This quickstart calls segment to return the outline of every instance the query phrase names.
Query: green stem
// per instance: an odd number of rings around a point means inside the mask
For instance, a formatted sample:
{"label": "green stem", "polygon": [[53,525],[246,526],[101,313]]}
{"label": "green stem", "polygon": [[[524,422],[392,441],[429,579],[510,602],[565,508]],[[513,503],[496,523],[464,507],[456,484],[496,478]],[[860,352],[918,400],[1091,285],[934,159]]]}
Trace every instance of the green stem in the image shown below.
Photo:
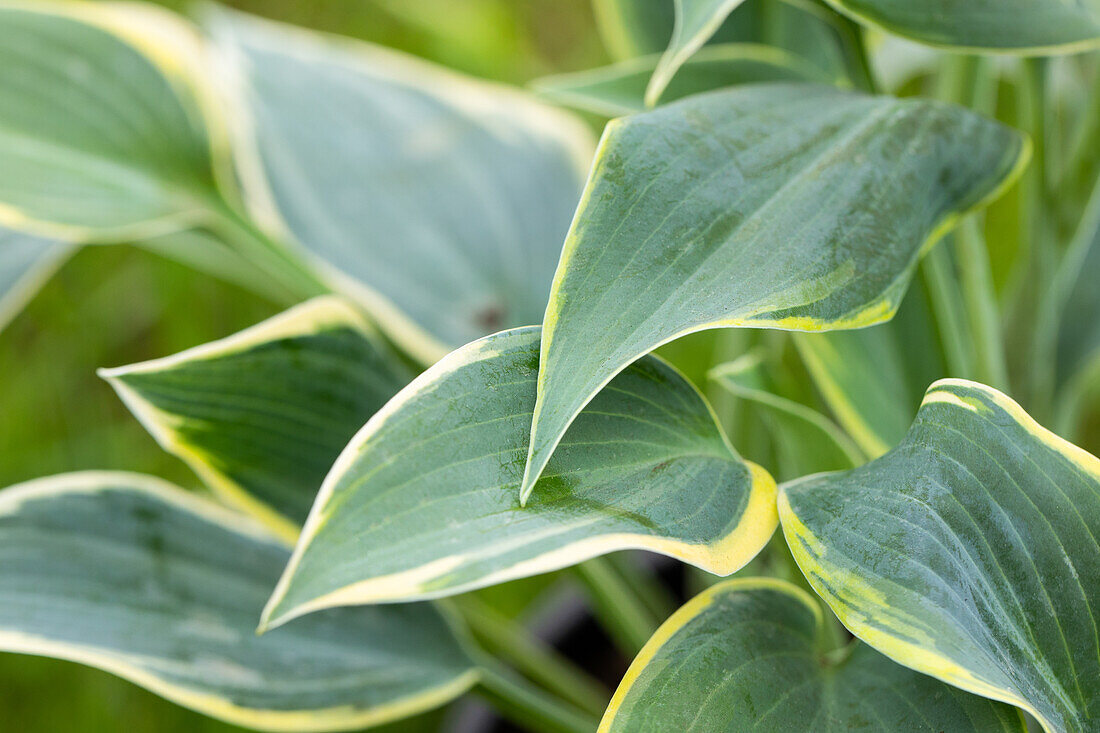
{"label": "green stem", "polygon": [[529,678],[551,692],[567,700],[586,712],[600,715],[607,706],[609,695],[601,683],[558,653],[550,646],[531,634],[521,625],[505,616],[474,596],[466,595],[455,599],[455,604],[470,630],[485,650],[509,663]]}
{"label": "green stem", "polygon": [[933,312],[938,326],[949,376],[974,379],[974,345],[967,326],[967,316],[955,271],[948,240],[932,248],[923,260],[922,269],[928,289]]}
{"label": "green stem", "polygon": [[544,733],[590,733],[599,725],[596,717],[582,713],[563,703],[519,677],[500,667],[490,660],[485,660],[480,671],[479,685],[475,690],[482,696],[502,715],[520,726]]}
{"label": "green stem", "polygon": [[958,269],[961,289],[973,342],[975,361],[974,370],[977,380],[1003,391],[1009,390],[1007,368],[998,306],[995,293],[987,248],[977,221],[974,217],[969,217],[960,224],[955,237]]}
{"label": "green stem", "polygon": [[625,655],[632,659],[650,638],[657,627],[657,621],[631,587],[627,585],[605,558],[596,558],[574,567],[574,573],[583,585],[592,604],[592,609],[599,622],[608,632],[616,644]]}
{"label": "green stem", "polygon": [[640,565],[638,557],[629,551],[608,556],[607,560],[627,585],[634,590],[637,597],[646,607],[655,619],[661,621],[669,617],[680,605],[675,597],[650,568]]}
{"label": "green stem", "polygon": [[1056,254],[1049,227],[1048,190],[1050,183],[1048,177],[1046,107],[1046,62],[1041,59],[1026,59],[1022,62],[1024,72],[1021,93],[1021,121],[1033,142],[1033,159],[1021,182],[1022,192],[1020,229],[1025,238],[1021,261],[1024,267],[1017,275],[1019,290],[1012,319],[1021,338],[1018,351],[1022,357],[1018,365],[1025,404],[1036,420],[1047,421],[1051,407],[1054,376],[1053,356],[1046,353],[1044,341],[1048,335],[1041,332],[1040,317]]}
{"label": "green stem", "polygon": [[271,239],[250,220],[240,214],[223,201],[215,200],[209,204],[214,217],[209,224],[210,229],[227,244],[271,278],[286,292],[292,301],[298,301],[329,292],[330,288],[315,275],[300,257],[296,256],[287,246]]}

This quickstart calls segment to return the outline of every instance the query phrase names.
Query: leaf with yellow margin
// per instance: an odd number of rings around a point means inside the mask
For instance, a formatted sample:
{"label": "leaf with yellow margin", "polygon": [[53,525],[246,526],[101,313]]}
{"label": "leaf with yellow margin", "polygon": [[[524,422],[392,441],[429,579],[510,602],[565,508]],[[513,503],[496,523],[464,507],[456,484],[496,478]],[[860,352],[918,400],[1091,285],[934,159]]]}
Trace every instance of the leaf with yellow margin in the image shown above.
{"label": "leaf with yellow margin", "polygon": [[150,6],[105,3],[0,1],[0,45],[4,51],[0,80],[0,224],[75,241],[103,241],[150,236],[189,227],[208,218],[211,202],[218,197],[218,183],[229,186],[227,140],[205,102],[210,98],[196,82],[201,64],[201,41],[193,28],[170,12]]}
{"label": "leaf with yellow margin", "polygon": [[294,541],[329,468],[358,428],[416,375],[351,304],[336,296],[321,296],[232,336],[164,358],[98,372],[112,385],[132,412],[167,451],[183,458],[219,495],[262,520],[289,543]]}
{"label": "leaf with yellow margin", "polygon": [[225,101],[240,129],[234,148],[253,215],[286,231],[334,289],[360,300],[387,335],[419,360],[430,363],[456,347],[497,330],[540,322],[559,253],[592,156],[592,134],[578,118],[545,104],[528,92],[471,78],[400,53],[358,41],[306,31],[229,11],[211,13],[208,25],[230,86]]}
{"label": "leaf with yellow margin", "polygon": [[980,206],[1013,180],[1027,159],[1028,143],[1021,134],[960,107],[930,101],[871,96],[809,84],[759,84],[696,95],[649,112],[609,123],[558,267],[544,321],[539,380],[528,463],[520,496],[525,501],[565,430],[587,402],[622,368],[659,345],[694,331],[725,326],[814,331],[865,327],[892,317],[919,258],[964,212]]}
{"label": "leaf with yellow margin", "polygon": [[326,479],[291,560],[265,611],[264,625],[276,626],[310,611],[332,606],[435,598],[562,568],[615,550],[644,549],[669,555],[722,576],[736,571],[760,550],[775,530],[774,482],[765,471],[742,460],[729,445],[704,399],[677,371],[651,356],[627,369],[603,391],[574,424],[542,480],[537,498],[524,508],[517,501],[537,375],[539,329],[532,327],[502,332],[461,347],[419,377],[371,419],[344,450]]}
{"label": "leaf with yellow margin", "polygon": [[290,554],[284,545],[248,518],[151,477],[117,472],[82,472],[39,479],[0,492],[0,650],[61,658],[106,670],[179,704],[232,723],[256,729],[286,731],[352,730],[402,719],[443,704],[467,691],[477,680],[477,670],[446,619],[429,603],[324,612],[261,638],[253,632],[260,608]]}
{"label": "leaf with yellow margin", "polygon": [[969,694],[898,665],[858,641],[838,653],[828,651],[822,632],[822,613],[817,601],[795,586],[775,579],[746,577],[717,584],[687,603],[661,626],[631,665],[613,698],[600,725],[600,733],[707,733],[733,731],[842,733],[846,731],[988,733],[995,731],[1025,733],[1021,714],[1009,706]]}
{"label": "leaf with yellow margin", "polygon": [[1013,401],[989,387],[960,380],[941,380],[930,387],[907,435],[896,448],[871,463],[851,471],[805,478],[782,486],[779,503],[784,532],[795,559],[811,583],[853,633],[897,662],[977,694],[1015,704],[1035,716],[1049,733],[1082,733],[1095,730],[1100,717],[1100,544],[1100,460],[1040,427]]}

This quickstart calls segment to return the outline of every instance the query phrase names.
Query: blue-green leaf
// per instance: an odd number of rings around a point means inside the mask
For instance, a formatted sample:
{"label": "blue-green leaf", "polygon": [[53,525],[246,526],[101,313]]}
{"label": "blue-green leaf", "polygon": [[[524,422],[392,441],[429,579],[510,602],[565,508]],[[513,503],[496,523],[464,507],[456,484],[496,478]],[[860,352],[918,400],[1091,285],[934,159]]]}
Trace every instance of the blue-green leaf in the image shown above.
{"label": "blue-green leaf", "polygon": [[1019,133],[958,107],[924,100],[868,96],[817,85],[762,84],[703,94],[609,124],[559,264],[544,322],[540,371],[529,462],[521,493],[526,498],[564,431],[581,408],[620,369],[661,344],[694,331],[723,326],[821,330],[864,327],[892,317],[920,255],[966,211],[982,204],[1013,179],[1027,158],[1027,142]]}
{"label": "blue-green leaf", "polygon": [[681,375],[653,356],[633,365],[605,388],[574,424],[540,483],[536,497],[524,509],[518,500],[537,374],[539,330],[534,327],[502,332],[462,347],[424,373],[370,420],[345,449],[326,479],[289,565],[265,612],[265,623],[275,626],[302,614],[330,606],[439,597],[565,567],[611,551],[636,548],[663,553],[725,576],[742,566],[759,551],[774,531],[774,481],[760,468],[742,460],[728,444],[706,402]]}
{"label": "blue-green leaf", "polygon": [[451,349],[495,330],[540,322],[560,248],[591,157],[591,135],[578,119],[543,104],[524,92],[471,79],[383,48],[282,26],[226,11],[215,15],[210,23],[225,60],[241,79],[228,103],[244,124],[236,151],[254,215],[283,226],[330,283],[363,303],[388,335],[417,357],[430,363]]}
{"label": "blue-green leaf", "polygon": [[931,386],[906,438],[887,455],[852,471],[811,477],[783,485],[779,503],[784,532],[795,558],[812,585],[854,634],[902,664],[978,694],[1017,705],[1035,716],[1049,733],[1094,731],[1100,718],[1100,546],[1100,460],[1040,427],[1014,402],[991,388],[959,380],[943,380]]}
{"label": "blue-green leaf", "polygon": [[325,295],[227,338],[153,361],[100,371],[163,448],[185,460],[219,495],[255,515],[288,541],[293,543],[328,470],[352,435],[415,375],[351,305],[334,296]]}
{"label": "blue-green leaf", "polygon": [[620,685],[601,723],[600,733],[706,733],[734,731],[842,733],[848,731],[986,733],[997,731],[1024,733],[1023,719],[1010,706],[985,700],[898,665],[858,641],[838,660],[834,654],[826,655],[820,606],[811,596],[791,584],[773,579],[747,578],[722,582],[694,598],[665,622],[637,656]]}
{"label": "blue-green leaf", "polygon": [[477,671],[443,616],[429,604],[328,611],[261,638],[253,632],[259,612],[289,553],[284,546],[248,519],[151,477],[120,473],[89,472],[58,475],[0,491],[0,649],[67,659],[110,671],[180,704],[236,724],[265,730],[304,731],[351,730],[407,717],[442,704],[465,692],[477,679]]}

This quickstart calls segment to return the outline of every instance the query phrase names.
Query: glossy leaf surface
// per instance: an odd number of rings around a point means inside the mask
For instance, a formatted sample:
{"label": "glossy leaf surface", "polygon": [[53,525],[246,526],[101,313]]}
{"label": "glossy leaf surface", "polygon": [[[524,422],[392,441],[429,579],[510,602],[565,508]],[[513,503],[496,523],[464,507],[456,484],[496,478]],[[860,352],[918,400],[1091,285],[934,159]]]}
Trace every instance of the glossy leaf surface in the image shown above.
{"label": "glossy leaf surface", "polygon": [[263,601],[289,555],[284,546],[246,518],[158,480],[135,474],[87,472],[66,474],[23,484],[0,493],[0,649],[62,658],[101,668],[130,680],[180,704],[236,724],[268,730],[349,730],[405,717],[439,705],[463,693],[476,680],[476,672],[442,616],[429,604],[329,611],[260,638],[253,631]]}
{"label": "glossy leaf surface", "polygon": [[[796,55],[779,48],[755,44],[723,44],[705,47],[684,63],[660,96],[660,102],[667,103],[693,94],[725,87],[753,83],[783,81],[809,81],[827,83],[837,81]],[[657,65],[658,54],[622,61],[609,67],[543,78],[533,86],[541,95],[560,104],[611,117],[641,112],[646,109],[644,98],[646,87]]]}
{"label": "glossy leaf surface", "polygon": [[811,477],[784,485],[780,498],[780,512],[787,541],[807,578],[852,632],[898,662],[984,696],[1013,703],[1031,712],[1050,731],[1090,731],[1100,717],[1100,637],[1096,631],[1100,598],[1100,460],[1040,427],[1015,403],[989,387],[959,380],[943,380],[930,387],[909,433],[898,447],[872,463],[848,472]]}
{"label": "glossy leaf surface", "polygon": [[925,43],[945,48],[1042,54],[1074,52],[1100,46],[1100,3],[1091,0],[948,0],[826,0],[833,6],[863,23],[879,27],[889,32]]}
{"label": "glossy leaf surface", "polygon": [[251,131],[240,140],[241,165],[257,217],[277,216],[339,289],[362,301],[389,335],[416,356],[430,363],[451,348],[502,328],[540,322],[552,276],[591,154],[590,134],[579,121],[518,91],[477,81],[385,49],[310,33],[227,12],[217,14],[211,25],[227,59],[234,60],[244,83],[237,92],[246,102],[238,114],[250,118]]}
{"label": "glossy leaf surface", "polygon": [[582,406],[619,370],[656,346],[691,332],[725,325],[813,331],[863,327],[892,317],[921,252],[965,212],[993,196],[1026,161],[1026,141],[1018,133],[958,107],[927,101],[868,96],[815,85],[761,84],[693,96],[651,112],[611,122],[604,135],[590,180],[562,254],[545,319],[538,390],[528,470],[522,489],[526,498],[559,438]]}
{"label": "glossy leaf surface", "polygon": [[615,695],[600,726],[600,732],[639,733],[673,731],[708,733],[716,731],[863,731],[985,732],[1025,730],[1020,714],[1011,707],[974,696],[900,666],[860,642],[842,662],[825,661],[821,611],[817,601],[793,585],[776,579],[748,578],[723,582],[700,594],[667,620],[635,659]]}
{"label": "glossy leaf surface", "polygon": [[197,38],[189,27],[168,12],[149,6],[118,6],[108,3],[0,3],[0,146],[0,222],[78,241],[144,236],[186,227],[207,215],[207,201],[214,196],[215,146],[225,142],[209,131],[190,73],[197,62]]}
{"label": "glossy leaf surface", "polygon": [[718,574],[730,574],[754,556],[774,531],[774,482],[762,469],[742,461],[729,445],[704,400],[675,370],[653,357],[638,362],[612,382],[574,424],[540,483],[538,496],[523,509],[518,500],[537,373],[539,329],[529,328],[502,332],[460,348],[419,377],[368,422],[343,453],[327,478],[292,559],[266,610],[265,623],[278,624],[309,611],[329,606],[438,597],[560,568],[615,550],[641,548],[672,556]]}
{"label": "glossy leaf surface", "polygon": [[362,424],[415,376],[353,307],[336,297],[328,296],[313,300],[230,337],[165,358],[100,372],[113,386],[127,405],[165,449],[181,457],[223,497],[259,517],[288,541],[293,542],[333,461]]}
{"label": "glossy leaf surface", "polygon": [[744,0],[674,0],[675,22],[669,46],[660,59],[645,92],[645,103],[649,108],[655,105],[677,71],[719,28],[728,15]]}

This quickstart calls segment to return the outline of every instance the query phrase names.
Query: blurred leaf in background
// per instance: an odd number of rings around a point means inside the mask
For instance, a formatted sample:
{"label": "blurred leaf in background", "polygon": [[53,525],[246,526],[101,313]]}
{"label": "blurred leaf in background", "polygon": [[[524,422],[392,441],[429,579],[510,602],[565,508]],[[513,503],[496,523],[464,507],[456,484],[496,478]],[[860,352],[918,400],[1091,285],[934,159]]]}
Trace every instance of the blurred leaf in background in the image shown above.
{"label": "blurred leaf in background", "polygon": [[[141,249],[110,246],[78,251],[0,334],[0,487],[43,475],[88,468],[123,469],[150,473],[195,489],[200,483],[183,463],[161,450],[102,380],[96,378],[95,369],[155,358],[228,335],[280,312],[281,306]],[[470,74],[520,85],[538,76],[598,66],[608,61],[595,29],[589,0],[464,0],[460,4],[445,0],[233,0],[226,5],[270,18],[392,46]],[[71,731],[76,720],[82,733],[126,730],[135,733],[209,733],[241,730],[187,711],[106,673],[46,658],[0,654],[0,718],[15,731]],[[446,710],[394,726],[401,731],[436,730]],[[158,0],[160,4],[184,14],[192,4],[185,0]]]}

